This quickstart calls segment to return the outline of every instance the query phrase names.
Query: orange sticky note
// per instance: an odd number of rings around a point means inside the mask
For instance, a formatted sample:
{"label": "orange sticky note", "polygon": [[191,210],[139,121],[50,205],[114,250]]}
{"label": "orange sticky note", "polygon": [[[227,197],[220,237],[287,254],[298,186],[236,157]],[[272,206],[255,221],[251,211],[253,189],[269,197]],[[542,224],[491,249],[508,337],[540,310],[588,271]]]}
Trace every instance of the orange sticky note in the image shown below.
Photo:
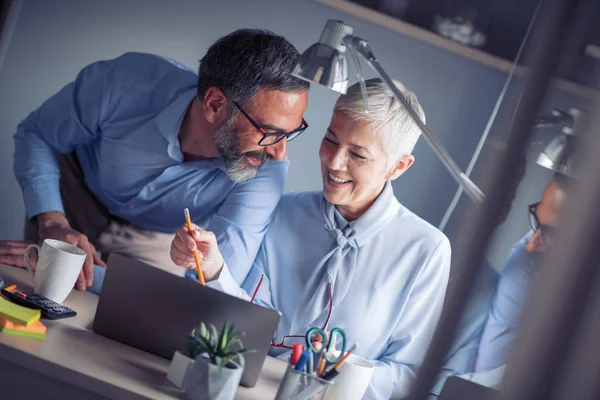
{"label": "orange sticky note", "polygon": [[0,330],[6,330],[27,332],[41,334],[45,334],[47,329],[45,325],[39,320],[32,323],[28,326],[17,324],[4,318],[0,318]]}

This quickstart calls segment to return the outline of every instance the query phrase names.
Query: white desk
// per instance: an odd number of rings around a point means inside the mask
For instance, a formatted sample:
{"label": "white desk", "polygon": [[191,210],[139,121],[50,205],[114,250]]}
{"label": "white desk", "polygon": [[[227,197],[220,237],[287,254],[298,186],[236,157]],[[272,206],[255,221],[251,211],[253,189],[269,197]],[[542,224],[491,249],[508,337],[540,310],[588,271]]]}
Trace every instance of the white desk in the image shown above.
{"label": "white desk", "polygon": [[[98,335],[88,329],[93,320],[97,306],[98,296],[89,292],[83,293],[73,290],[64,304],[78,313],[76,317],[57,321],[43,320],[48,329],[46,337],[43,341],[4,334],[0,334],[0,392],[2,398],[95,399],[182,399],[184,394],[168,383],[166,376],[170,361]],[[240,387],[235,398],[240,400],[263,399],[273,399],[285,370],[285,362],[267,357],[257,386],[251,389]],[[30,278],[26,270],[0,264],[0,275],[5,279],[5,285],[16,283],[21,290],[31,290]]]}

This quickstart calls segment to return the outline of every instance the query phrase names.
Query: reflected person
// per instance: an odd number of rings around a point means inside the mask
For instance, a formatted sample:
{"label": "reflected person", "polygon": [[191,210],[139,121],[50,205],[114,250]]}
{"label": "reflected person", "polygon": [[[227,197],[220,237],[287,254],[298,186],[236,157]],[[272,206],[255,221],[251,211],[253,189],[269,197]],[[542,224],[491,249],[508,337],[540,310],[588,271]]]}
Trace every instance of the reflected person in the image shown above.
{"label": "reflected person", "polygon": [[[471,373],[475,371],[479,348],[488,317],[488,312],[497,288],[499,277],[497,269],[485,258],[483,264],[479,269],[467,303],[462,313],[456,329],[454,339],[444,359],[443,364],[434,386],[431,391],[432,399],[440,395],[448,376],[463,376],[469,378]],[[509,214],[520,182],[525,174],[527,161],[523,156],[514,166],[517,176],[512,186],[507,191],[502,209],[493,226],[499,226],[505,221]],[[455,283],[463,278],[456,273],[457,265],[452,265],[447,297],[456,289]],[[492,155],[492,157],[501,157],[501,155]]]}
{"label": "reflected person", "polygon": [[480,373],[498,368],[507,363],[511,347],[519,332],[521,314],[538,273],[540,273],[540,258],[554,243],[554,233],[560,223],[560,218],[569,201],[571,188],[574,183],[573,178],[557,173],[545,189],[540,202],[528,206],[529,217],[532,228],[522,239],[513,246],[502,270],[497,290],[490,308],[488,318],[480,344],[479,354],[475,370]]}

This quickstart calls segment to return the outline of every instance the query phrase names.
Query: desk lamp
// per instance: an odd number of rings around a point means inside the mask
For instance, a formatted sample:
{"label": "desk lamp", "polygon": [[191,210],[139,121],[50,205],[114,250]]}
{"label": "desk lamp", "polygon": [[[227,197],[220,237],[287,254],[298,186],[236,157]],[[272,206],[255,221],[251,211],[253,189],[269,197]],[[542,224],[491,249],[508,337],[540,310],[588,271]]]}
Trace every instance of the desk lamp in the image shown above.
{"label": "desk lamp", "polygon": [[484,194],[461,170],[446,150],[427,126],[423,123],[383,68],[373,53],[369,44],[366,40],[352,35],[354,29],[341,21],[329,19],[326,24],[318,43],[313,44],[301,55],[293,73],[297,77],[305,80],[323,85],[337,92],[345,94],[348,86],[348,63],[345,52],[346,48],[350,49],[356,63],[363,92],[365,110],[368,110],[366,92],[360,70],[360,65],[357,54],[361,55],[392,91],[395,96],[406,109],[413,120],[421,130],[427,141],[437,156],[464,191],[475,203],[480,204],[484,199]]}

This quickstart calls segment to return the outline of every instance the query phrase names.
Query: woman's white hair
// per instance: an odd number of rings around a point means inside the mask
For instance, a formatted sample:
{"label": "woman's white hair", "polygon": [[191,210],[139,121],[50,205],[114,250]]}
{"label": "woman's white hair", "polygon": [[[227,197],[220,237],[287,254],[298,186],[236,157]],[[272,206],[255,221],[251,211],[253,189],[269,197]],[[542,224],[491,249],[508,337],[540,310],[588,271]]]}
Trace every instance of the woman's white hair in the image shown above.
{"label": "woman's white hair", "polygon": [[[356,83],[348,88],[347,93],[339,97],[334,108],[334,112],[342,112],[355,121],[367,121],[381,140],[390,165],[398,160],[403,156],[412,152],[419,138],[421,131],[413,121],[405,107],[398,101],[392,92],[382,80],[378,78],[366,80],[368,110],[366,114],[364,108],[364,102],[360,85]],[[406,89],[402,83],[394,80],[394,83],[404,96],[423,122],[426,123],[425,114],[414,93]]]}

